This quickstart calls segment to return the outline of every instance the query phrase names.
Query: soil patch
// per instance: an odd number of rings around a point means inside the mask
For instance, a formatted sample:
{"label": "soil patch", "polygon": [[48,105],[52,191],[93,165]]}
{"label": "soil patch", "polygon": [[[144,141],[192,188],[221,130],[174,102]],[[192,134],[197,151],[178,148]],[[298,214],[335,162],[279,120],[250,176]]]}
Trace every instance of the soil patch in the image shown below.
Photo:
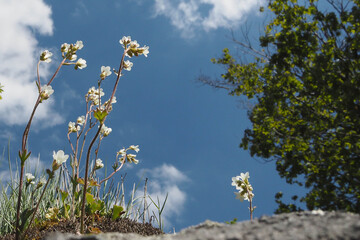
{"label": "soil patch", "polygon": [[[153,227],[150,223],[140,223],[130,219],[126,218],[120,218],[114,221],[110,218],[106,217],[102,217],[95,220],[87,229],[87,233],[104,233],[108,232],[131,233],[136,233],[144,236],[157,235],[164,233],[158,228]],[[75,222],[68,220],[62,220],[55,222],[45,222],[41,226],[34,228],[29,229],[26,239],[37,240],[42,239],[48,234],[52,232],[73,233],[75,234],[79,232],[80,224],[79,220]],[[0,236],[0,240],[11,240],[15,239],[15,233],[12,234],[8,234],[4,236]]]}

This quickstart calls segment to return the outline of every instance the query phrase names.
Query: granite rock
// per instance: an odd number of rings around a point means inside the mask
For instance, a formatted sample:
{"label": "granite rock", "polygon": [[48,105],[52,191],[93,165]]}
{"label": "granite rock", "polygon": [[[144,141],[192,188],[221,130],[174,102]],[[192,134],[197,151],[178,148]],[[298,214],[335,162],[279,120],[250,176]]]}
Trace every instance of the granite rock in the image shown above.
{"label": "granite rock", "polygon": [[56,233],[44,238],[47,240],[276,240],[292,240],[296,239],[303,240],[322,240],[360,240],[360,215],[358,214],[337,211],[329,212],[319,211],[312,211],[298,212],[276,215],[270,217],[266,216],[250,221],[239,222],[231,225],[209,221],[185,229],[176,234],[171,234],[157,235],[145,237],[137,234],[108,233],[104,233],[96,235],[82,236],[67,234]]}

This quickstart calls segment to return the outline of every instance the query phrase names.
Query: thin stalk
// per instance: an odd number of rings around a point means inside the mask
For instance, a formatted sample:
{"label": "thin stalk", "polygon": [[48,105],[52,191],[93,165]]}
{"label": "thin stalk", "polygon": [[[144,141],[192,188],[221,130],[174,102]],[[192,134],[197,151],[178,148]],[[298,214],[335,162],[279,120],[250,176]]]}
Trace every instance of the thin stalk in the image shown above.
{"label": "thin stalk", "polygon": [[117,172],[122,168],[125,162],[126,156],[125,154],[124,159],[119,167],[107,177],[100,181],[99,184],[100,185],[105,181],[107,181],[109,179]]}
{"label": "thin stalk", "polygon": [[146,215],[146,211],[147,205],[146,200],[147,188],[147,184],[148,178],[145,179],[144,194],[144,207],[143,220],[143,224],[145,223]]}
{"label": "thin stalk", "polygon": [[256,207],[252,207],[252,197],[250,193],[251,192],[248,185],[246,185],[247,192],[250,206],[249,208],[250,212],[250,220],[254,219],[253,218],[253,212],[255,208]]}
{"label": "thin stalk", "polygon": [[[100,121],[100,125],[99,128],[91,142],[88,149],[87,154],[85,168],[85,175],[83,193],[82,205],[81,210],[80,227],[80,231],[83,235],[84,231],[84,222],[85,212],[86,194],[88,181],[89,167],[90,155],[92,147],[96,140],[99,135],[101,129],[106,119],[106,116],[101,123]],[[112,94],[109,100],[109,104],[107,105],[105,110],[108,113],[110,109],[112,100],[114,97],[121,75],[121,71],[123,67],[123,64],[126,53],[128,50],[128,48],[126,48],[122,56],[116,81],[113,90]]]}
{"label": "thin stalk", "polygon": [[43,197],[47,187],[51,179],[50,177],[49,177],[46,183],[39,199],[36,206],[34,213],[33,212],[32,217],[29,224],[26,229],[23,235],[23,236],[27,236],[26,235],[35,217],[37,211],[39,207],[41,201]]}
{"label": "thin stalk", "polygon": [[22,191],[21,191],[23,184],[24,167],[23,165],[25,164],[21,164],[20,176],[19,191],[17,203],[17,208],[16,223],[15,232],[16,230],[15,239],[18,240],[19,240],[19,225],[20,217],[21,199]]}
{"label": "thin stalk", "polygon": [[88,181],[89,163],[90,159],[91,149],[96,140],[100,133],[101,128],[103,124],[104,123],[100,123],[100,126],[94,137],[91,142],[88,149],[87,154],[85,169],[85,175],[83,191],[82,205],[81,210],[80,233],[84,234],[84,224],[85,210],[86,196]]}
{"label": "thin stalk", "polygon": [[[25,128],[22,139],[22,145],[20,153],[23,157],[25,157],[26,149],[27,142],[31,124],[36,110],[40,103],[41,99],[41,91],[40,93],[41,87],[39,71],[37,71],[39,94],[32,112],[29,120]],[[20,175],[19,190],[17,206],[16,222],[15,237],[16,240],[19,240],[20,235],[19,230],[20,215],[21,203],[22,192],[21,190],[23,185],[23,181],[24,169],[25,160],[21,159],[21,166]],[[66,59],[64,58],[58,67],[54,74],[50,80],[46,85],[50,85],[53,80],[64,63]]]}
{"label": "thin stalk", "polygon": [[8,152],[8,159],[9,169],[11,182],[13,182],[12,170],[10,158],[10,139],[9,137],[8,144],[8,150],[7,148]]}
{"label": "thin stalk", "polygon": [[249,198],[250,206],[250,220],[252,220],[253,219],[253,215],[252,202],[251,198]]}

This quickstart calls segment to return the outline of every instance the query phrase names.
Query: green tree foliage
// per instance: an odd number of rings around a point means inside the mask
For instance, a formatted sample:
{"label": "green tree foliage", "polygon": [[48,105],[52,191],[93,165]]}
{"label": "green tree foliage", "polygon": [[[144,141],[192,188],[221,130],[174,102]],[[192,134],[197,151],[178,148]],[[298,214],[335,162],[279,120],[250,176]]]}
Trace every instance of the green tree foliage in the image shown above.
{"label": "green tree foliage", "polygon": [[1,94],[3,91],[2,87],[3,87],[0,83],[0,101],[2,98]]}
{"label": "green tree foliage", "polygon": [[[278,174],[289,183],[304,186],[309,190],[300,200],[311,210],[318,208],[325,210],[334,210],[341,209],[360,213],[360,43],[360,0],[320,0],[301,1],[291,0],[272,0],[268,6],[274,17],[266,27],[265,32],[260,38],[260,50],[257,51],[245,43],[240,43],[241,47],[256,56],[252,63],[240,63],[231,56],[228,49],[224,49],[222,57],[212,62],[223,65],[228,69],[218,82],[209,84],[229,89],[231,95],[245,96],[256,103],[248,112],[253,127],[245,131],[240,147],[250,150],[251,155],[275,161]],[[282,193],[277,193],[276,198],[279,205],[277,212],[282,212],[300,210],[293,204],[287,205],[280,201]]]}

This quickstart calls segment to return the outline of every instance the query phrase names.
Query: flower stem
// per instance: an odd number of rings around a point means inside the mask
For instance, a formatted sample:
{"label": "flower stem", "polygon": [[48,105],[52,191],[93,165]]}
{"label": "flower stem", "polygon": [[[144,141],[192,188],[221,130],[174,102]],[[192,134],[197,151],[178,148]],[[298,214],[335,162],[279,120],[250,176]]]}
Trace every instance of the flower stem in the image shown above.
{"label": "flower stem", "polygon": [[18,240],[19,240],[20,231],[19,226],[20,217],[21,199],[22,191],[23,181],[24,169],[23,164],[21,164],[20,179],[19,187],[19,191],[17,205],[16,225],[15,230],[15,239]]}
{"label": "flower stem", "polygon": [[82,205],[81,209],[80,226],[80,233],[83,234],[84,234],[84,222],[85,212],[86,196],[88,181],[89,163],[90,159],[91,149],[96,140],[99,135],[101,128],[103,124],[101,122],[99,128],[91,142],[88,149],[87,154],[85,169],[84,183],[83,192]]}
{"label": "flower stem", "polygon": [[[84,234],[84,222],[85,212],[86,194],[88,181],[89,165],[91,149],[96,140],[100,133],[100,131],[106,119],[106,116],[101,123],[100,121],[100,125],[97,132],[91,142],[88,149],[87,154],[85,168],[85,172],[83,194],[80,222],[80,233]],[[121,75],[121,71],[123,67],[124,61],[125,56],[128,49],[126,48],[123,53],[119,68],[118,74],[113,90],[112,94],[109,100],[109,103],[106,108],[106,112],[109,112],[112,100],[114,97]]]}
{"label": "flower stem", "polygon": [[[23,180],[24,168],[25,160],[21,160],[21,168],[20,175],[19,190],[17,206],[16,222],[15,233],[15,240],[19,240],[20,234],[19,224],[20,220],[20,215],[21,203]],[[31,124],[36,110],[40,103],[41,99],[41,93],[40,91],[32,112],[28,122],[25,128],[22,139],[22,145],[20,153],[22,154],[26,152],[26,147],[29,133]],[[63,60],[59,65],[56,71],[50,80],[46,85],[50,85],[53,80],[64,63],[66,59],[63,59]],[[39,88],[41,87],[40,82],[39,71],[37,71]],[[25,156],[24,154],[23,157]]]}
{"label": "flower stem", "polygon": [[28,231],[36,215],[37,209],[38,211],[39,206],[44,194],[49,182],[50,182],[51,178],[49,177],[46,183],[39,199],[35,209],[34,211],[31,219],[28,226],[27,227],[23,235],[24,236],[26,236],[26,234]]}

